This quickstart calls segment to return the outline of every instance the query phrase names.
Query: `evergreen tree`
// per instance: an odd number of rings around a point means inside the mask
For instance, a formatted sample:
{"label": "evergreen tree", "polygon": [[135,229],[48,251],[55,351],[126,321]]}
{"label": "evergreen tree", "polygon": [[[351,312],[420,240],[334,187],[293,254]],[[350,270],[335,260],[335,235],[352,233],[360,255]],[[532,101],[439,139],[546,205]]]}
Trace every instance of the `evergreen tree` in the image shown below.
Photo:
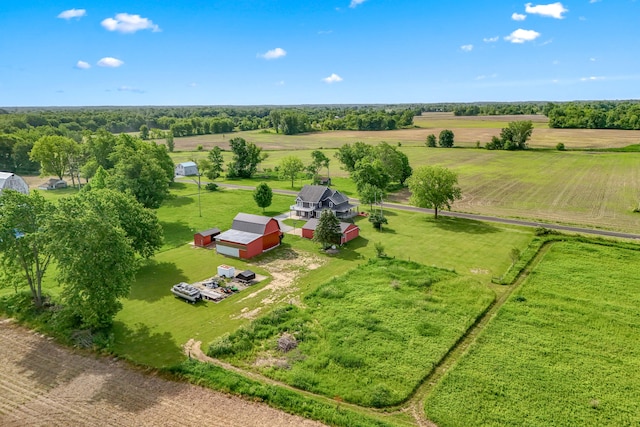
{"label": "evergreen tree", "polygon": [[324,250],[334,244],[339,244],[342,234],[339,220],[336,216],[334,212],[328,209],[323,210],[319,219],[318,224],[314,233],[313,240],[321,244]]}

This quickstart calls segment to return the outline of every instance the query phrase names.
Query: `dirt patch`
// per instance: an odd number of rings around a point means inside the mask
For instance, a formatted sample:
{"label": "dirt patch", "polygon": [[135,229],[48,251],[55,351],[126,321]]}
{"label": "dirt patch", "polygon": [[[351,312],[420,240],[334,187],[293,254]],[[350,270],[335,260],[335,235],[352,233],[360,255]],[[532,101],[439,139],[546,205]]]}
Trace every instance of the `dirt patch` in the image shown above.
{"label": "dirt patch", "polygon": [[170,381],[132,369],[120,361],[80,354],[59,346],[42,336],[2,320],[0,331],[0,389],[0,425],[7,427],[32,426],[168,426],[200,425],[215,426],[320,426],[321,424],[282,412],[261,404],[251,402],[193,385]]}
{"label": "dirt patch", "polygon": [[240,302],[256,297],[263,293],[269,294],[261,300],[262,306],[250,311],[242,312],[233,318],[241,318],[254,319],[261,313],[263,308],[279,302],[286,302],[301,305],[300,299],[294,295],[298,289],[296,285],[297,279],[309,271],[315,270],[323,265],[324,261],[320,258],[308,253],[291,249],[280,250],[271,257],[263,259],[256,264],[270,272],[273,280],[263,288],[250,293],[240,300]]}

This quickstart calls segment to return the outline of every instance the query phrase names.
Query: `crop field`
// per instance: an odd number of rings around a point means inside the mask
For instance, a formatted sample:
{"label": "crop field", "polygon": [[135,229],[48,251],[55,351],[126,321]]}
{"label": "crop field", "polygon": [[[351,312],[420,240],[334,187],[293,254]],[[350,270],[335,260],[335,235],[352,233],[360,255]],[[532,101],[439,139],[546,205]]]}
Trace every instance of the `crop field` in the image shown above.
{"label": "crop field", "polygon": [[[433,164],[449,168],[458,174],[463,198],[453,204],[453,210],[480,214],[554,222],[609,229],[633,231],[640,227],[640,214],[633,212],[640,200],[638,194],[640,180],[639,155],[632,153],[603,153],[542,151],[514,152],[475,150],[456,150],[408,148],[404,150],[414,165]],[[409,193],[395,195],[394,200],[407,202]]]}
{"label": "crop field", "polygon": [[[289,306],[261,318],[212,344],[208,353],[214,357],[228,357],[244,366],[257,368],[267,375],[300,388],[366,406],[382,407],[397,404],[405,400],[422,379],[494,299],[494,293],[476,280],[447,271],[401,260],[373,260],[344,275],[336,277],[322,285],[303,299],[304,308]],[[301,341],[297,349],[285,353],[278,350],[277,342],[284,331]]]}
{"label": "crop field", "polygon": [[534,130],[529,145],[533,148],[555,148],[558,143],[563,142],[567,149],[617,148],[640,143],[640,131],[628,130],[570,129],[549,129],[546,116],[492,116],[456,117],[451,113],[427,113],[415,118],[413,128],[388,131],[336,131],[316,132],[299,135],[284,135],[269,131],[261,130],[238,132],[227,134],[204,135],[174,139],[176,151],[195,151],[200,144],[206,151],[216,146],[229,150],[229,138],[241,137],[262,147],[266,150],[305,150],[338,148],[344,144],[359,141],[374,144],[385,141],[391,144],[400,143],[404,146],[424,146],[428,135],[434,133],[437,137],[444,128],[454,131],[456,145],[466,147],[475,147],[478,141],[482,146],[490,141],[492,136],[498,136],[502,128],[506,127],[510,121],[529,120],[534,121]]}
{"label": "crop field", "polygon": [[5,320],[0,320],[0,423],[3,427],[37,426],[181,426],[188,425],[229,426],[321,426],[318,423],[278,411],[262,404],[254,403],[185,383],[170,381],[132,369],[121,362],[79,353],[61,347],[40,335],[10,324]]}
{"label": "crop field", "polygon": [[554,243],[529,279],[511,297],[483,332],[474,346],[443,379],[426,403],[426,415],[440,426],[500,425],[561,426],[589,425],[608,426],[638,425],[640,421],[640,378],[636,374],[640,369],[640,340],[637,309],[640,304],[640,295],[637,277],[640,254],[638,250],[574,242]]}

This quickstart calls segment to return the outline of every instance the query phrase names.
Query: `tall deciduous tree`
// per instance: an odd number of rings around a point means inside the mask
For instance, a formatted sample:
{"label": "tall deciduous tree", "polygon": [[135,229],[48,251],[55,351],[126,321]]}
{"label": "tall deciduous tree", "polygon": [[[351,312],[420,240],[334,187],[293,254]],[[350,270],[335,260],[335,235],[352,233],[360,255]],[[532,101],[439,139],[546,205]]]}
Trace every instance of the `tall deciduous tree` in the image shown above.
{"label": "tall deciduous tree", "polygon": [[390,181],[390,178],[380,160],[373,160],[370,158],[366,158],[357,162],[355,169],[352,173],[352,178],[356,184],[358,191],[366,184],[369,184],[380,189],[386,189]]}
{"label": "tall deciduous tree", "polygon": [[52,220],[54,238],[53,243],[56,255],[58,270],[58,279],[64,289],[62,296],[66,306],[79,320],[82,327],[93,329],[102,329],[110,326],[116,313],[122,308],[119,299],[128,295],[137,269],[137,264],[134,251],[128,242],[125,232],[118,225],[117,221],[110,212],[98,209],[84,202],[78,196],[60,200],[60,208]]}
{"label": "tall deciduous tree", "polygon": [[227,176],[231,178],[251,178],[257,170],[257,165],[263,161],[266,157],[266,155],[262,153],[262,149],[253,144],[248,142],[242,138],[238,137],[230,140],[231,149],[233,153],[233,159],[228,165]]}
{"label": "tall deciduous tree", "polygon": [[342,165],[345,170],[352,172],[356,169],[357,162],[371,156],[373,153],[373,147],[362,142],[355,142],[353,145],[349,144],[344,144],[335,154],[335,156]]}
{"label": "tall deciduous tree", "polygon": [[314,184],[318,182],[318,178],[321,168],[327,168],[327,177],[329,174],[329,166],[330,160],[322,151],[318,150],[314,150],[311,154],[312,159],[312,163],[308,166],[308,170],[311,172],[313,179]]}
{"label": "tall deciduous tree", "polygon": [[427,136],[426,143],[427,147],[436,147],[437,145],[437,139],[435,135],[436,134],[430,134]]}
{"label": "tall deciduous tree", "polygon": [[501,139],[503,142],[504,148],[508,150],[524,150],[528,148],[528,143],[533,131],[533,125],[532,121],[514,121],[509,123],[507,128],[503,128],[501,132]]}
{"label": "tall deciduous tree", "polygon": [[43,303],[42,280],[52,258],[50,229],[49,222],[55,209],[53,205],[47,201],[37,192],[27,195],[11,190],[5,190],[0,193],[0,259],[5,272],[16,288],[26,284],[30,289],[34,303],[39,308]]}
{"label": "tall deciduous tree", "polygon": [[271,188],[267,184],[263,182],[258,185],[254,191],[253,197],[258,207],[262,208],[264,214],[265,208],[270,206],[272,202],[273,193]]}
{"label": "tall deciduous tree", "polygon": [[440,132],[439,137],[439,144],[441,147],[450,148],[454,146],[454,135],[453,131],[446,129],[445,129]]}
{"label": "tall deciduous tree", "polygon": [[408,182],[411,193],[410,203],[418,207],[434,209],[436,220],[438,216],[438,210],[447,207],[449,210],[452,202],[461,198],[461,190],[457,185],[457,175],[453,172],[445,168],[437,166],[425,166],[416,170]]}
{"label": "tall deciduous tree", "polygon": [[217,179],[223,171],[223,167],[224,161],[221,148],[216,146],[210,150],[208,154],[207,159],[210,163],[210,167],[205,171],[205,175],[208,179],[213,180]]}
{"label": "tall deciduous tree", "polygon": [[279,171],[281,176],[291,180],[291,186],[293,189],[294,181],[298,173],[304,171],[304,165],[301,159],[295,156],[287,156],[282,159],[279,166]]}
{"label": "tall deciduous tree", "polygon": [[37,140],[32,149],[30,155],[32,160],[39,162],[41,166],[41,173],[45,175],[52,175],[56,176],[61,180],[69,168],[71,158],[78,149],[78,144],[70,138],[56,135],[44,136]]}
{"label": "tall deciduous tree", "polygon": [[334,244],[339,244],[342,234],[339,220],[336,216],[334,212],[328,209],[324,209],[321,214],[313,236],[313,240],[321,244],[323,248],[327,248]]}

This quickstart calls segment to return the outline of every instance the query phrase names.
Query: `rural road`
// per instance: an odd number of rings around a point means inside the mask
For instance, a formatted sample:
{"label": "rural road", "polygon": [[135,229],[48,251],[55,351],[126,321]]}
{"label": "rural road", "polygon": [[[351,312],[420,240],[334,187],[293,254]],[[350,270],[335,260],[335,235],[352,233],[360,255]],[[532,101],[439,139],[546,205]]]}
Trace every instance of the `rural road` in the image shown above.
{"label": "rural road", "polygon": [[[577,227],[523,220],[519,220],[459,212],[445,211],[439,211],[439,215],[443,216],[481,221],[529,227],[542,227],[553,230],[582,234],[609,237],[640,240],[640,234],[628,233],[597,229]],[[434,214],[433,210],[395,203],[385,203],[384,206],[390,208],[399,210],[429,214]],[[222,183],[216,183],[221,187],[233,189],[253,190],[256,188],[251,186]],[[296,196],[298,192],[290,190],[272,189],[273,193]],[[359,203],[357,199],[350,198],[351,202]],[[190,181],[185,180],[180,182],[189,183]],[[206,184],[206,181],[201,184]]]}

